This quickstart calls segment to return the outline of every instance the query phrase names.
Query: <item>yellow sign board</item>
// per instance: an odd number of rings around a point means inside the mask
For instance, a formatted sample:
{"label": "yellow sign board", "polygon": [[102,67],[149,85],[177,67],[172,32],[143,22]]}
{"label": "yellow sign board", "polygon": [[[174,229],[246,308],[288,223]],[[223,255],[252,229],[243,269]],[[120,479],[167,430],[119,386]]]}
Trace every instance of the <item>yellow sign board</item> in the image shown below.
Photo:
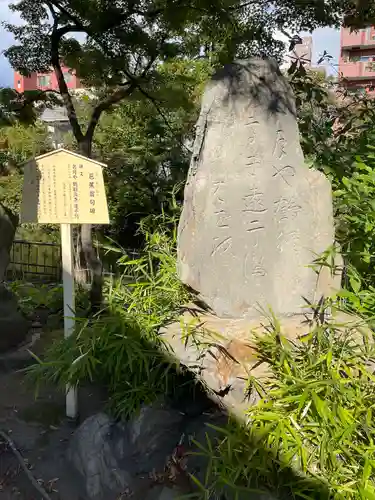
{"label": "yellow sign board", "polygon": [[109,224],[109,218],[102,171],[103,164],[63,149],[59,149],[35,158],[24,165],[24,177],[21,216],[21,222],[28,223],[88,224]]}

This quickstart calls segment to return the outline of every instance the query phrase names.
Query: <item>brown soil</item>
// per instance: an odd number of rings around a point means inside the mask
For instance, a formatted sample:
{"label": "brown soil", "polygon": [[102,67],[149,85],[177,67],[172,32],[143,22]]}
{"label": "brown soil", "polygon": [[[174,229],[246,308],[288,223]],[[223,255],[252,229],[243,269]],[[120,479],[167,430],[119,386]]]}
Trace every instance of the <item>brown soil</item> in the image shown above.
{"label": "brown soil", "polygon": [[[24,372],[16,371],[0,372],[0,429],[8,434],[15,444],[28,466],[33,475],[47,491],[52,499],[61,500],[82,500],[82,494],[79,490],[79,482],[66,460],[65,455],[67,444],[76,425],[72,425],[65,417],[65,395],[54,387],[47,387],[42,389],[36,399],[34,389],[27,380]],[[7,444],[0,437],[0,500],[39,500],[41,496],[30,481]],[[98,392],[90,388],[82,388],[79,394],[80,421],[103,408],[103,401]],[[36,353],[41,354],[45,347],[56,335],[42,334],[41,340],[34,345]]]}

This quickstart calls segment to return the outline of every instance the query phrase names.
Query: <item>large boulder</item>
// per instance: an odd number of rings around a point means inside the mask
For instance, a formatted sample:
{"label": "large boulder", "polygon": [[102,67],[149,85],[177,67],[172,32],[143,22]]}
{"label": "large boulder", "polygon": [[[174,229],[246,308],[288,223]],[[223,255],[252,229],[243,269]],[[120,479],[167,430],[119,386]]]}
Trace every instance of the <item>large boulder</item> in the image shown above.
{"label": "large boulder", "polygon": [[19,345],[26,337],[28,333],[30,325],[20,311],[18,307],[17,301],[13,293],[8,290],[5,285],[0,284],[0,353],[3,353]]}
{"label": "large boulder", "polygon": [[120,461],[128,445],[128,438],[125,430],[104,413],[100,413],[85,420],[75,433],[68,449],[68,459],[83,480],[87,496],[90,500],[111,499],[121,494],[129,487],[131,480],[131,475],[120,467]]}
{"label": "large boulder", "polygon": [[[172,500],[196,493],[195,484],[191,479],[192,474],[200,483],[205,484],[209,458],[199,451],[196,442],[207,448],[208,441],[214,446],[216,439],[223,437],[218,428],[226,426],[228,416],[217,407],[192,418],[179,412],[163,399],[152,404],[143,406],[140,413],[125,423],[117,422],[102,412],[85,420],[72,437],[68,451],[68,459],[82,479],[82,489],[86,491],[85,500],[117,500],[121,498],[134,498],[134,500]],[[246,491],[238,500],[278,500],[272,493]],[[229,488],[222,500],[234,500],[234,493]]]}
{"label": "large boulder", "polygon": [[10,257],[10,253],[19,219],[10,210],[0,203],[0,232],[1,236],[0,241],[0,283],[4,281],[5,277],[6,270],[9,264]]}
{"label": "large boulder", "polygon": [[23,316],[19,310],[17,301],[13,294],[2,284],[5,278],[5,274],[10,260],[10,253],[18,223],[18,217],[0,203],[0,302],[0,353],[6,352],[16,346],[25,339],[29,329],[29,323]]}
{"label": "large boulder", "polygon": [[[68,460],[81,477],[84,489],[89,500],[115,500],[125,494],[131,495],[135,498],[146,498],[152,500],[167,500],[192,492],[192,485],[188,473],[193,473],[203,482],[207,463],[203,456],[188,454],[195,438],[204,444],[207,432],[212,437],[217,432],[205,424],[225,425],[227,417],[217,410],[191,418],[171,406],[162,399],[153,404],[143,406],[140,412],[126,423],[117,422],[102,412],[85,420],[72,437],[68,451]],[[187,460],[187,469],[186,474],[174,468],[173,456],[181,443],[185,448]]]}

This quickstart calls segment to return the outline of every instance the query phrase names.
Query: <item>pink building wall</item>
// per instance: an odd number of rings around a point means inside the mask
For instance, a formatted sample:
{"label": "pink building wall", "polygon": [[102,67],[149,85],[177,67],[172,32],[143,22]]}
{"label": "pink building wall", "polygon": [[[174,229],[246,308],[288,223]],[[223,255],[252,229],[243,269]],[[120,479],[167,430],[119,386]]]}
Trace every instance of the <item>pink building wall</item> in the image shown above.
{"label": "pink building wall", "polygon": [[[46,73],[34,73],[29,77],[25,77],[14,71],[14,88],[19,92],[23,92],[27,90],[59,90],[56,76],[54,72]],[[62,68],[68,88],[71,89],[82,88],[81,82],[74,72],[68,68],[63,66]]]}
{"label": "pink building wall", "polygon": [[375,26],[370,26],[353,33],[347,28],[342,28],[340,42],[341,47],[339,63],[339,71],[340,77],[345,85],[349,88],[363,88],[368,89],[375,85]]}

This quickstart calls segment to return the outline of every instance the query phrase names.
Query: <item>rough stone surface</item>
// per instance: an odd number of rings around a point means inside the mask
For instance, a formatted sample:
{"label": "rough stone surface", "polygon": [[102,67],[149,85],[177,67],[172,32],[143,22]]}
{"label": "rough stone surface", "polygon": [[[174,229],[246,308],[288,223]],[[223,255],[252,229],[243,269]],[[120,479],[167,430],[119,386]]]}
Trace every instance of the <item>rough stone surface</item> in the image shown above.
{"label": "rough stone surface", "polygon": [[83,479],[88,499],[93,500],[107,500],[116,499],[125,492],[132,492],[138,499],[139,492],[143,492],[141,496],[151,487],[150,476],[155,472],[163,474],[168,458],[172,454],[181,437],[181,424],[184,417],[176,410],[167,406],[164,402],[158,401],[152,405],[144,406],[138,415],[125,424],[112,420],[105,414],[101,413],[87,419],[75,433],[71,441],[68,452],[68,458],[70,462]]}
{"label": "rough stone surface", "polygon": [[324,175],[305,166],[299,139],[294,100],[291,89],[275,63],[266,60],[252,59],[229,65],[215,75],[204,93],[201,112],[198,122],[192,160],[190,167],[178,237],[178,267],[182,281],[197,291],[219,317],[259,317],[259,310],[271,308],[276,315],[286,316],[300,313],[305,298],[313,303],[331,292],[333,284],[330,274],[323,270],[318,281],[317,274],[309,266],[315,258],[334,243],[331,185]]}
{"label": "rough stone surface", "polygon": [[[217,438],[222,439],[222,435],[216,428],[226,426],[228,416],[217,408],[193,418],[187,417],[176,419],[176,410],[165,403],[159,401],[152,405],[144,406],[140,415],[123,424],[113,421],[106,415],[101,413],[87,419],[74,434],[70,443],[68,455],[76,475],[77,471],[83,480],[86,491],[85,500],[115,500],[130,498],[137,500],[172,500],[196,493],[195,484],[190,478],[191,474],[205,485],[208,460],[204,453],[199,453],[196,443],[207,446],[209,441],[214,447]],[[151,452],[147,461],[148,472],[144,470],[142,462],[136,459],[142,453],[147,452],[146,440],[151,438]],[[247,492],[244,497],[248,500],[273,500],[275,497]],[[152,462],[156,446],[164,458],[163,462]],[[223,500],[234,500],[229,491]],[[140,447],[135,443],[141,439],[144,441]],[[151,436],[151,430],[154,425],[155,436]],[[180,453],[176,454],[177,448],[183,448]],[[174,440],[176,435],[180,435],[178,441]],[[143,430],[146,434],[141,438]]]}
{"label": "rough stone surface", "polygon": [[10,252],[18,223],[18,217],[0,203],[0,297],[0,353],[5,352],[15,347],[26,338],[30,326],[18,309],[17,301],[12,293],[2,284],[5,278],[6,272],[10,259]]}
{"label": "rough stone surface", "polygon": [[1,236],[0,243],[0,284],[4,280],[7,267],[9,263],[10,257],[10,252],[14,238],[16,229],[18,224],[18,217],[16,216],[10,211],[0,203],[0,232]]}
{"label": "rough stone surface", "polygon": [[164,467],[167,455],[171,453],[181,438],[182,430],[183,415],[179,411],[168,406],[162,399],[153,404],[142,407],[140,413],[132,419],[128,424],[130,443],[133,458],[132,462],[136,467],[138,471],[149,472],[154,468],[158,470]]}
{"label": "rough stone surface", "polygon": [[15,347],[25,339],[28,333],[30,325],[19,310],[16,298],[5,286],[0,283],[0,353],[5,352]]}
{"label": "rough stone surface", "polygon": [[[220,318],[199,309],[189,309],[180,319],[180,321],[170,325],[161,332],[165,343],[178,361],[198,377],[209,390],[212,398],[239,419],[245,419],[247,407],[256,403],[261,398],[255,389],[246,394],[247,383],[250,377],[261,383],[270,378],[272,374],[266,361],[259,359],[254,340],[269,331],[270,321],[266,318],[251,319],[247,318],[230,319]],[[334,325],[339,336],[341,330],[345,334],[349,332],[359,341],[373,342],[373,336],[371,330],[358,318],[339,311],[333,311],[333,315],[328,321]],[[281,334],[288,339],[296,342],[311,331],[311,323],[303,316],[279,318]],[[373,370],[374,366],[368,366]]]}
{"label": "rough stone surface", "polygon": [[129,486],[131,479],[130,475],[120,464],[127,446],[127,435],[105,414],[101,413],[88,418],[79,428],[70,443],[68,454],[68,459],[84,479],[87,496],[91,500],[111,499],[123,493]]}
{"label": "rough stone surface", "polygon": [[146,497],[146,500],[175,500],[179,498],[181,494],[177,491],[173,489],[166,487],[160,486],[155,488],[154,488],[149,491]]}

